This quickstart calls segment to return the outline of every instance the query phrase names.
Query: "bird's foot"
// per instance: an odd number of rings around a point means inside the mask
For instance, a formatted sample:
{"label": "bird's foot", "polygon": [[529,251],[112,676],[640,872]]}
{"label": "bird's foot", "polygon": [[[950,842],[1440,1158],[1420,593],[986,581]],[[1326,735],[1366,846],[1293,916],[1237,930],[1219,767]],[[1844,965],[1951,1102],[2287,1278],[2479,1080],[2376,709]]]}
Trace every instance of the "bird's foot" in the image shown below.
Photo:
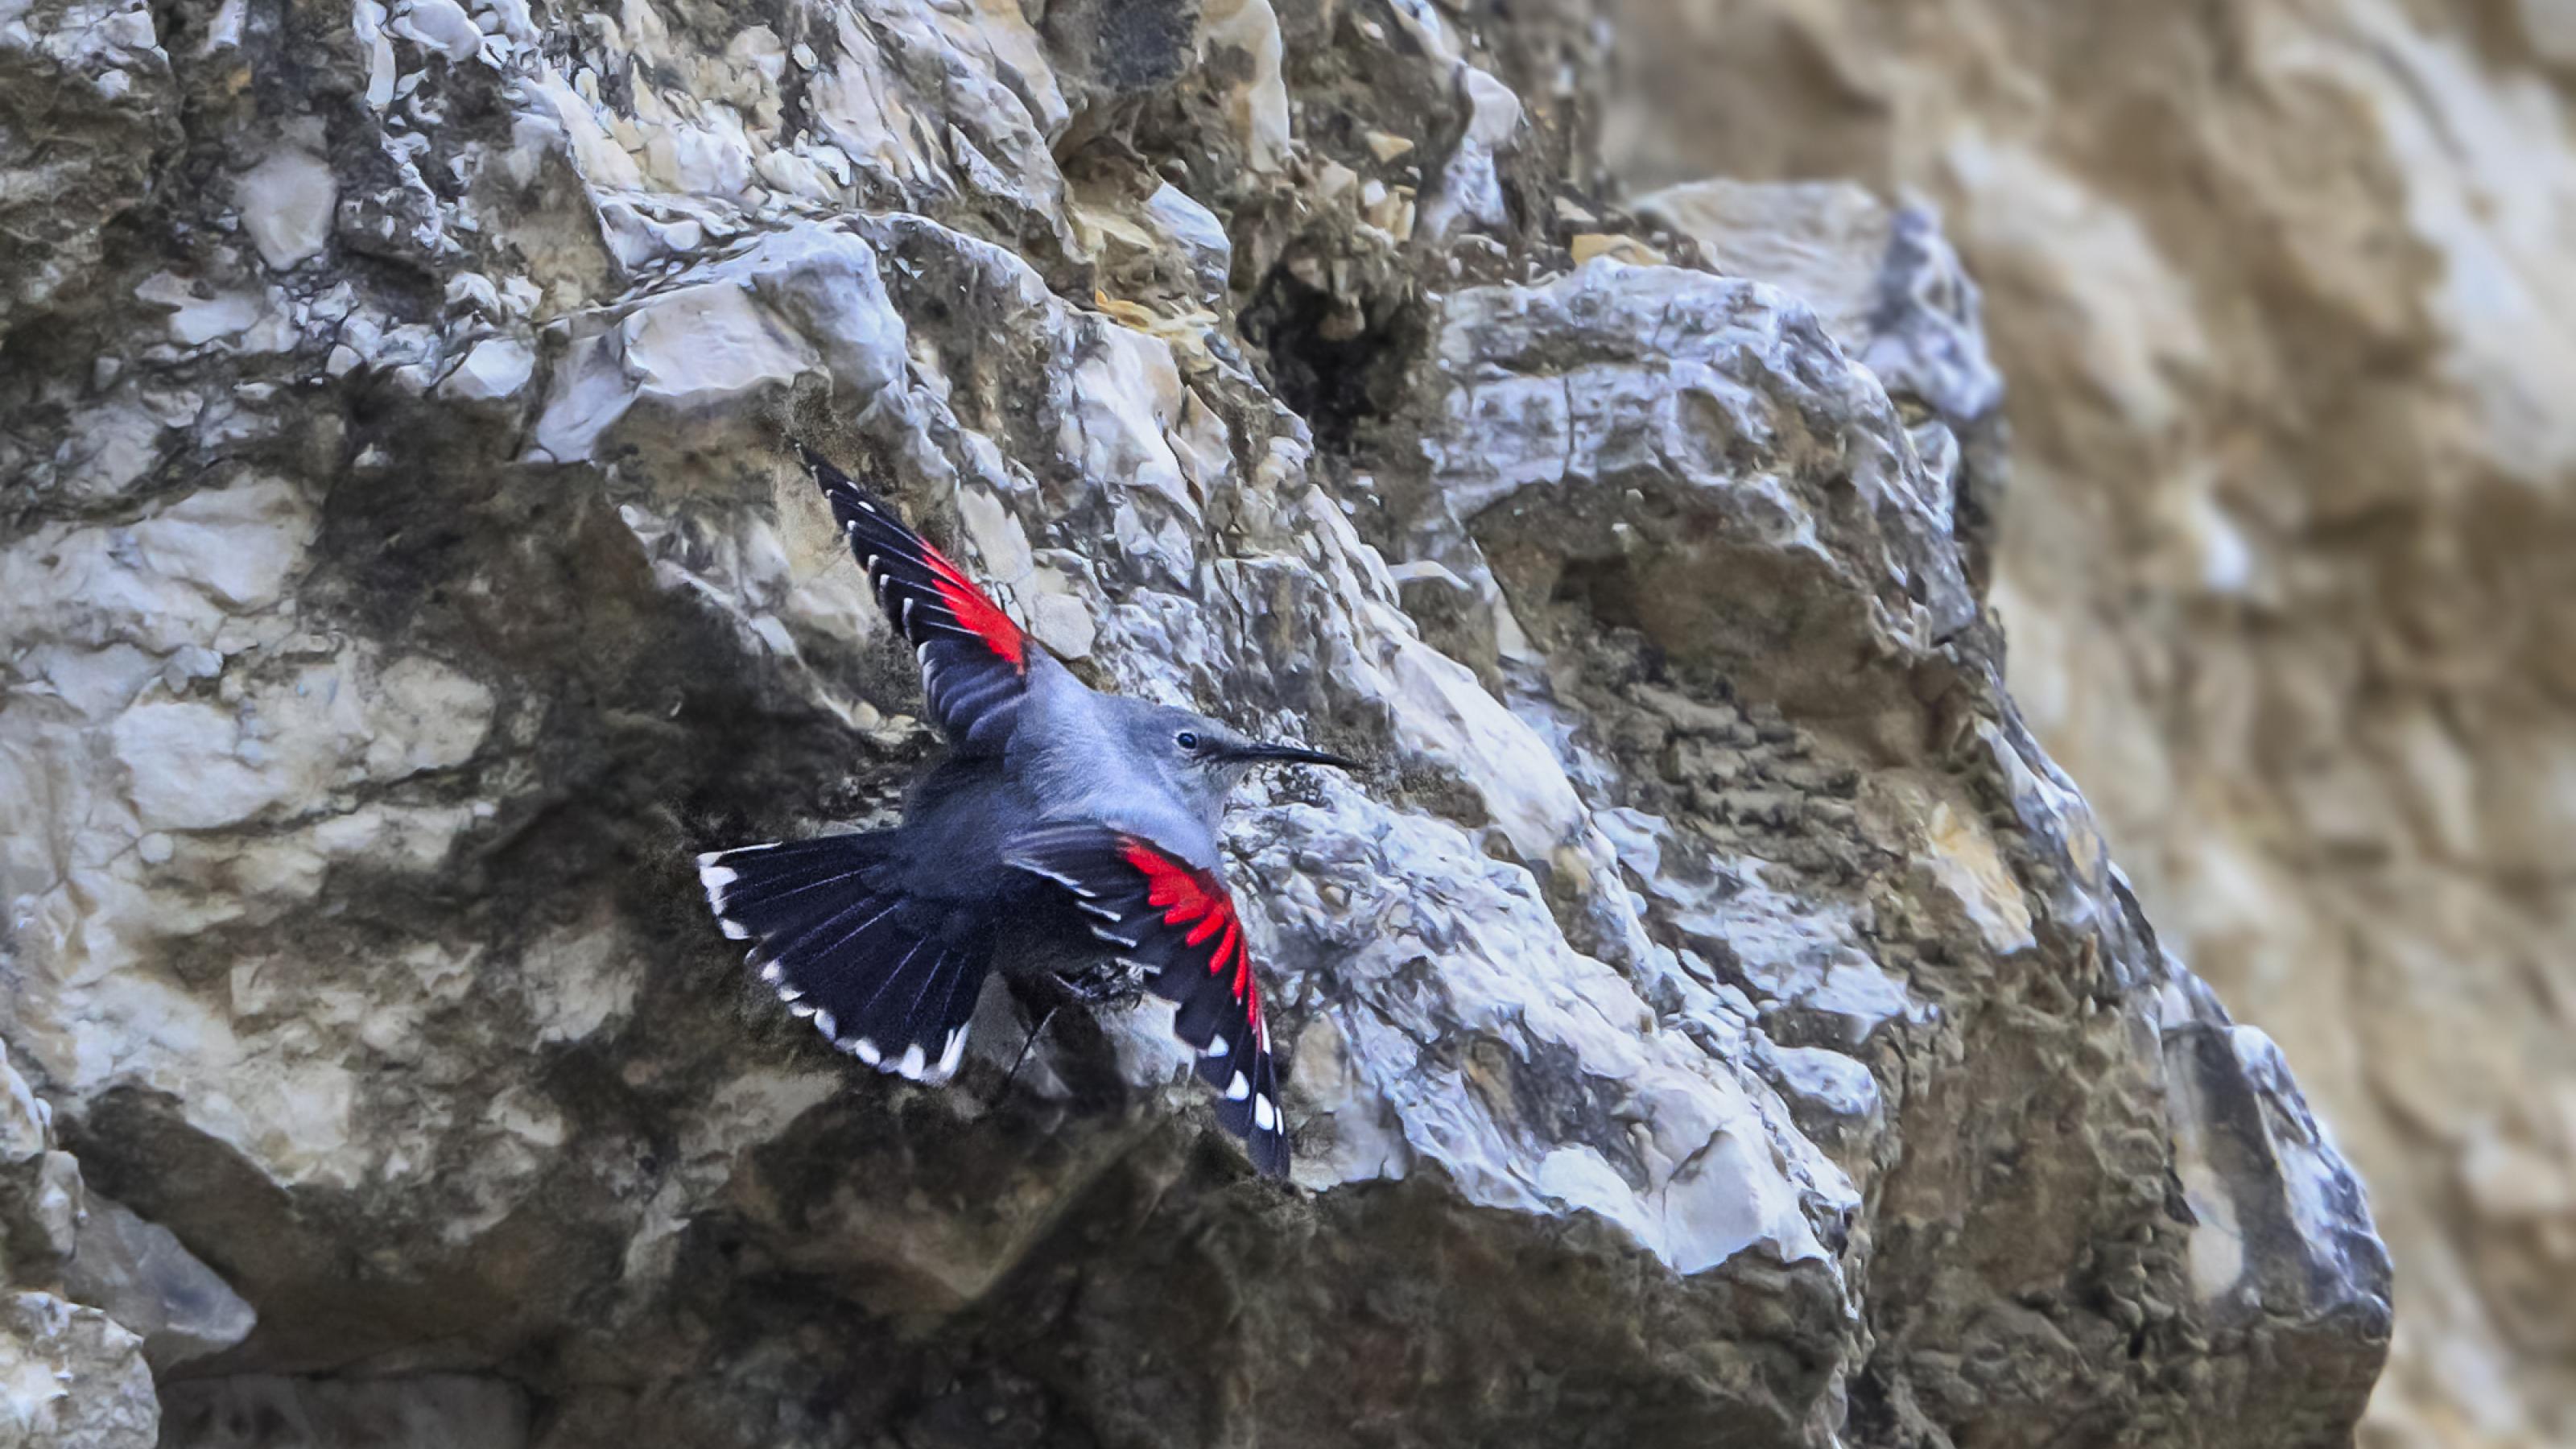
{"label": "bird's foot", "polygon": [[1107,963],[1070,974],[1059,973],[1055,979],[1070,1003],[1092,1008],[1132,1006],[1143,998],[1142,973],[1136,969],[1115,963]]}

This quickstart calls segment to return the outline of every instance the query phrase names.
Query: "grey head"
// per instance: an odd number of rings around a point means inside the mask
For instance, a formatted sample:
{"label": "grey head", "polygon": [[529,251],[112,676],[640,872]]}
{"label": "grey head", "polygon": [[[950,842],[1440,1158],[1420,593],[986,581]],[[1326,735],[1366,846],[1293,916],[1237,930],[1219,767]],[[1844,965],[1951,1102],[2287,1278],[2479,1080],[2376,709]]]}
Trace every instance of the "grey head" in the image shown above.
{"label": "grey head", "polygon": [[1219,822],[1229,794],[1251,769],[1264,764],[1313,764],[1351,770],[1356,764],[1346,758],[1300,746],[1254,740],[1215,719],[1177,708],[1118,696],[1101,696],[1112,729],[1122,741],[1126,758],[1167,790],[1213,832]]}

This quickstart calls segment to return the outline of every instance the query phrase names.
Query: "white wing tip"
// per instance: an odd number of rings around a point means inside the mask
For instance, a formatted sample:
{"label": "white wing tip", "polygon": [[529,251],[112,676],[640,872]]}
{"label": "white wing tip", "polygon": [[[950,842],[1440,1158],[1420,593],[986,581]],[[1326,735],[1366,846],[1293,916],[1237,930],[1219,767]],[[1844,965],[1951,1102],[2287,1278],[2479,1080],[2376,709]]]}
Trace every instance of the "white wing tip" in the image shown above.
{"label": "white wing tip", "polygon": [[968,1034],[966,1027],[961,1026],[946,1033],[939,1056],[934,1062],[920,1043],[909,1044],[900,1058],[888,1060],[874,1042],[863,1039],[844,1045],[854,1054],[878,1069],[929,1085],[943,1084],[953,1077],[961,1061]]}
{"label": "white wing tip", "polygon": [[713,863],[718,857],[712,855],[700,857],[699,872],[702,886],[712,909],[721,914],[724,909],[727,888],[739,879],[739,873],[731,867]]}

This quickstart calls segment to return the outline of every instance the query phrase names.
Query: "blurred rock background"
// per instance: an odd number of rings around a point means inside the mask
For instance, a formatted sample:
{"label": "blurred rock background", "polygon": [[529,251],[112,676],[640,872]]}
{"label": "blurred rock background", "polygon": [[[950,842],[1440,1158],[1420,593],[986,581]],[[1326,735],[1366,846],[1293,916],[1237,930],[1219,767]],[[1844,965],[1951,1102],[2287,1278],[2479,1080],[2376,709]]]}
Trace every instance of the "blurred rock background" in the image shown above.
{"label": "blurred rock background", "polygon": [[1993,591],[2010,639],[2009,678],[2026,718],[2092,799],[2153,918],[2239,1013],[2273,1033],[2367,1181],[2398,1266],[2398,1335],[2364,1437],[2387,1447],[2576,1444],[2576,566],[2576,7],[2554,1],[2268,0],[2209,6],[1626,0],[1614,7],[1626,77],[1609,120],[1611,165],[1640,189],[1705,177],[1842,178],[1934,200],[1984,291],[1994,356],[2010,382],[2015,464]]}

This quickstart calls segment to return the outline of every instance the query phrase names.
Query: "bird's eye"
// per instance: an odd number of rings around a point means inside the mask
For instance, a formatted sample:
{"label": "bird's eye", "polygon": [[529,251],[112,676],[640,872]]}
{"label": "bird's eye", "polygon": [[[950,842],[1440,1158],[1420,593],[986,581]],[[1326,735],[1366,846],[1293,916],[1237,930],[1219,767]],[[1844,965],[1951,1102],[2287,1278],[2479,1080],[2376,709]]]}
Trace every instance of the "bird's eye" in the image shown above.
{"label": "bird's eye", "polygon": [[1185,751],[1196,751],[1201,743],[1199,735],[1193,731],[1182,730],[1175,737],[1176,746]]}

